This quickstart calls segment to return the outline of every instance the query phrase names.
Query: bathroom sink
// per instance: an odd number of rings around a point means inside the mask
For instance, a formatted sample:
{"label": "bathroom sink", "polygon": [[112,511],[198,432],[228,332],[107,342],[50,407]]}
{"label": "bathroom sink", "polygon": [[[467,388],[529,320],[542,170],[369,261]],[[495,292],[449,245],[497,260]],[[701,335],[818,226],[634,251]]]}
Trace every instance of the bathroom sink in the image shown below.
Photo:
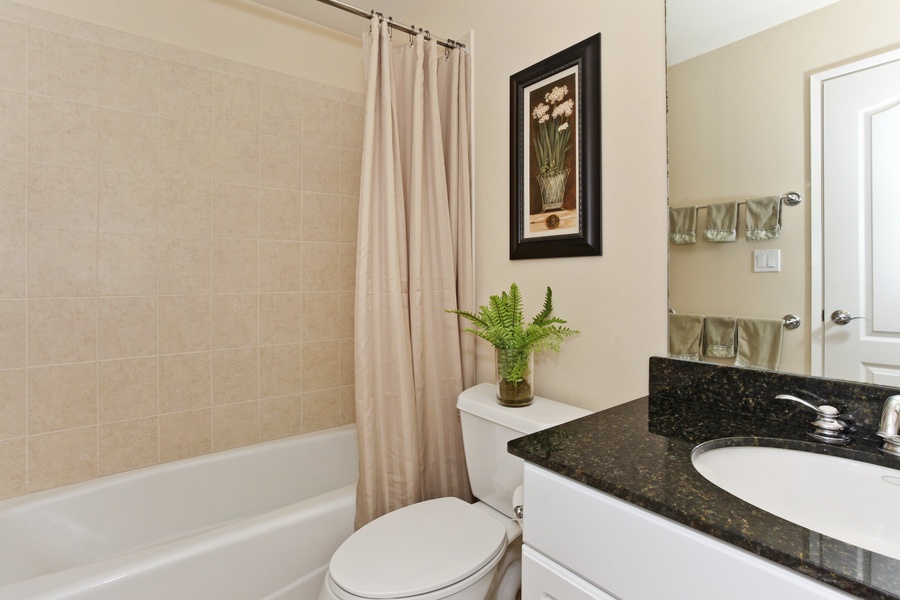
{"label": "bathroom sink", "polygon": [[897,526],[896,506],[900,506],[900,470],[833,456],[779,448],[748,446],[717,447],[717,442],[709,442],[696,447],[692,454],[693,465],[702,476],[724,490],[755,506],[794,523],[822,534],[896,559],[900,559],[900,530]]}

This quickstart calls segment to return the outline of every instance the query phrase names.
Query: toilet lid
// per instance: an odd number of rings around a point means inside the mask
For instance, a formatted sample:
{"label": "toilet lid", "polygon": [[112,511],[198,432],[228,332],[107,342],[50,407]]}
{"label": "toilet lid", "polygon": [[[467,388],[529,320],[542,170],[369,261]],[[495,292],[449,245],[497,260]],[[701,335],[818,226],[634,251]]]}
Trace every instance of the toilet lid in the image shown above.
{"label": "toilet lid", "polygon": [[451,585],[475,573],[503,551],[506,545],[506,530],[502,524],[484,512],[457,498],[440,498],[419,503],[394,511],[371,522],[359,530],[343,543],[331,559],[329,570],[332,581],[349,593],[366,598],[400,598],[422,594]]}

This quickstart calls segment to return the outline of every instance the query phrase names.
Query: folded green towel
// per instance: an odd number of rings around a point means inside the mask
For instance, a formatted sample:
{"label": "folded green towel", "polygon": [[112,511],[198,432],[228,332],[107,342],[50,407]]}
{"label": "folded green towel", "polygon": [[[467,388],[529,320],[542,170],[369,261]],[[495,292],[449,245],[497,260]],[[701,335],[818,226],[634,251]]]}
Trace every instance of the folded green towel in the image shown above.
{"label": "folded green towel", "polygon": [[737,355],[735,361],[735,366],[772,370],[777,370],[780,363],[784,325],[784,319],[765,319],[739,318],[737,324]]}
{"label": "folded green towel", "polygon": [[756,241],[780,238],[781,224],[781,196],[772,196],[762,198],[750,199],[746,201],[745,213],[746,227],[746,240],[751,241]]}
{"label": "folded green towel", "polygon": [[669,314],[668,335],[669,357],[672,358],[699,361],[703,316],[692,314]]}
{"label": "folded green towel", "polygon": [[691,207],[673,208],[669,208],[669,235],[671,243],[679,245],[684,244],[693,244],[697,242],[696,233],[697,206],[689,206]]}
{"label": "folded green towel", "polygon": [[711,204],[707,206],[706,220],[704,236],[707,241],[714,242],[735,242],[737,238],[737,232],[738,208],[737,201],[723,203]]}
{"label": "folded green towel", "polygon": [[717,358],[735,358],[735,348],[736,318],[725,316],[706,316],[704,324],[705,352],[705,356]]}

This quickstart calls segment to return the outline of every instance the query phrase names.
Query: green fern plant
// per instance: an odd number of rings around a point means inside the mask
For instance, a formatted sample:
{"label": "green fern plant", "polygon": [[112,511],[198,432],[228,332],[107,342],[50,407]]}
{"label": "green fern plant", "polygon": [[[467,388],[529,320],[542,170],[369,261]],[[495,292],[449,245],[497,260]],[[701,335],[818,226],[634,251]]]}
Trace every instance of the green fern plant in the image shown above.
{"label": "green fern plant", "polygon": [[542,310],[527,325],[524,321],[522,296],[517,285],[512,282],[509,292],[491,296],[487,305],[480,306],[477,314],[462,310],[447,310],[470,321],[474,325],[466,330],[491,343],[498,351],[498,372],[501,388],[505,386],[510,397],[522,400],[530,400],[533,394],[529,380],[530,354],[547,349],[558,351],[563,340],[581,332],[564,326],[567,321],[552,315],[552,289],[547,287]]}

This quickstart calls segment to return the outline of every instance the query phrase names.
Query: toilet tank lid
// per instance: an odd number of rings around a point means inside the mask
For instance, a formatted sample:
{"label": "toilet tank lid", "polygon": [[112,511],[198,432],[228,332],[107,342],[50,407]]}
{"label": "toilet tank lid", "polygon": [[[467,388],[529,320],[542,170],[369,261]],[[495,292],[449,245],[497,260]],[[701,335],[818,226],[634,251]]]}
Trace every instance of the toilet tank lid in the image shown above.
{"label": "toilet tank lid", "polygon": [[524,434],[529,434],[591,414],[591,412],[581,408],[536,396],[531,406],[514,408],[501,406],[497,401],[495,385],[485,383],[474,386],[464,391],[459,395],[457,405],[459,410],[501,425]]}

